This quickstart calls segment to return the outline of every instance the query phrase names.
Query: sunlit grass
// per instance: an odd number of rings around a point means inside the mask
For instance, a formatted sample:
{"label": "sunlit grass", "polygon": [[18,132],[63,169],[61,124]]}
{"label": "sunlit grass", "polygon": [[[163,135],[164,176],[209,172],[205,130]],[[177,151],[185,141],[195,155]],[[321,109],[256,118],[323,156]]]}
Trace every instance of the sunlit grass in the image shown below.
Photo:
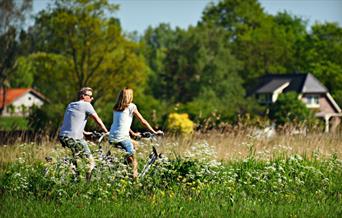
{"label": "sunlit grass", "polygon": [[[99,157],[97,144],[90,144],[97,164],[91,183],[86,183],[83,173],[80,181],[74,182],[70,168],[64,158],[70,156],[70,152],[58,143],[49,141],[40,145],[29,143],[1,147],[1,166],[0,177],[1,217],[20,217],[24,215],[30,217],[44,216],[87,217],[131,217],[132,213],[137,217],[248,217],[252,216],[263,217],[340,217],[342,213],[342,183],[341,136],[337,134],[315,134],[303,136],[278,135],[272,138],[258,138],[246,133],[223,133],[213,132],[205,134],[196,133],[190,136],[166,136],[155,142],[142,143],[137,151],[140,168],[145,163],[153,145],[163,154],[163,158],[159,159],[146,177],[132,180],[130,167],[122,163],[125,153],[104,143],[103,151],[111,150],[114,159],[110,164]],[[46,163],[45,156],[51,157],[52,161]],[[81,170],[85,165],[79,164]]]}
{"label": "sunlit grass", "polygon": [[311,133],[304,135],[291,135],[279,134],[271,138],[257,138],[245,131],[239,132],[230,132],[222,133],[213,131],[208,133],[196,133],[191,136],[185,136],[181,137],[175,136],[174,137],[170,136],[163,139],[162,145],[163,145],[161,149],[165,152],[174,152],[178,154],[182,154],[187,150],[195,143],[207,143],[214,148],[217,154],[216,159],[224,161],[242,160],[247,157],[250,151],[250,147],[252,146],[255,152],[255,158],[264,160],[275,158],[281,155],[289,156],[295,154],[299,154],[308,158],[319,155],[320,158],[329,157],[332,155],[337,155],[340,159],[342,156],[342,134]]}
{"label": "sunlit grass", "polygon": [[[308,158],[319,155],[320,158],[329,157],[335,155],[340,158],[342,157],[342,135],[338,134],[310,133],[306,135],[285,135],[280,134],[270,138],[259,138],[253,137],[245,131],[239,132],[221,133],[213,131],[208,133],[196,133],[186,136],[167,136],[160,139],[160,145],[159,150],[172,156],[176,154],[180,155],[189,150],[192,145],[196,143],[206,143],[213,147],[216,152],[216,156],[217,160],[225,161],[242,160],[247,157],[252,145],[254,150],[256,159],[271,159],[277,157],[281,154],[287,156],[294,154],[299,154]],[[63,149],[58,141],[52,141],[46,140],[42,144],[28,143],[18,143],[14,145],[8,145],[0,146],[0,165],[16,161],[24,152],[30,157],[28,161],[40,160],[44,160],[46,156],[50,155],[57,150]],[[143,146],[137,149],[139,153],[151,152],[149,146]],[[113,148],[106,148],[107,150]]]}

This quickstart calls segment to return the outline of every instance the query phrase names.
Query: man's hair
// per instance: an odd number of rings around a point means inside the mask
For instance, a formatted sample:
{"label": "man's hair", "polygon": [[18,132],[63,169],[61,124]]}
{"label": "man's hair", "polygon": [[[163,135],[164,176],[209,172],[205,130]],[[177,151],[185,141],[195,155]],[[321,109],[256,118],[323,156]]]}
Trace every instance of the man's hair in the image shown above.
{"label": "man's hair", "polygon": [[118,111],[122,111],[126,108],[127,108],[130,103],[132,103],[133,99],[133,90],[128,88],[125,88],[121,90],[117,97],[116,102],[113,108],[113,110]]}
{"label": "man's hair", "polygon": [[83,89],[82,87],[78,93],[78,98],[80,99],[89,91],[93,92],[93,89],[89,87],[83,87]]}

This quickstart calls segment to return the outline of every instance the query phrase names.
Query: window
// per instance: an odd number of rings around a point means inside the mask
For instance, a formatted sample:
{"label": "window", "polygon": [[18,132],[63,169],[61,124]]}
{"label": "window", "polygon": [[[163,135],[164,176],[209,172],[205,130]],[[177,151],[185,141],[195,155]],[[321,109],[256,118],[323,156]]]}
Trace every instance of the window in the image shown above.
{"label": "window", "polygon": [[318,106],[319,104],[319,96],[317,95],[309,95],[307,96],[306,97],[306,101],[307,105],[312,106]]}
{"label": "window", "polygon": [[257,97],[257,98],[260,103],[272,103],[272,94],[259,94]]}
{"label": "window", "polygon": [[29,95],[28,100],[32,100],[32,99]]}

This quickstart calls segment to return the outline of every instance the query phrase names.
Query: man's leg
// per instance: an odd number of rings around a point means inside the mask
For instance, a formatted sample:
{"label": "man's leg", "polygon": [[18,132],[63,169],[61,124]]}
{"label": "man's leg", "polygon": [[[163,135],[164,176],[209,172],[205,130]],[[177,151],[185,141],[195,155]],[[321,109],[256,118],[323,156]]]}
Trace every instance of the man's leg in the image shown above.
{"label": "man's leg", "polygon": [[83,149],[83,155],[85,155],[87,163],[86,180],[89,182],[91,180],[92,172],[95,167],[95,161],[93,155],[92,155],[88,145],[86,141],[82,139],[78,142],[82,145]]}
{"label": "man's leg", "polygon": [[59,139],[62,145],[62,147],[70,149],[72,153],[72,157],[70,163],[70,169],[73,175],[73,180],[77,180],[79,176],[79,172],[77,169],[77,161],[79,152],[77,148],[77,143],[75,139],[67,137],[61,136]]}

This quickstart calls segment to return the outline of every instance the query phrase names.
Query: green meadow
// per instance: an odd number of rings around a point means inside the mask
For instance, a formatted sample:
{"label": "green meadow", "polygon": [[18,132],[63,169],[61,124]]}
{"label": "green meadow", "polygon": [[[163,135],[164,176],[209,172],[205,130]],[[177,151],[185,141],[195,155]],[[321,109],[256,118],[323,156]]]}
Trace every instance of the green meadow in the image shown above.
{"label": "green meadow", "polygon": [[[98,149],[96,144],[90,145],[96,158],[96,167],[91,183],[86,183],[82,171],[80,181],[73,180],[70,168],[65,159],[70,154],[57,143],[47,142],[40,145],[34,144],[21,144],[1,146],[1,217],[171,217],[249,217],[253,216],[264,217],[342,217],[342,168],[340,135],[278,136],[271,139],[258,139],[245,135],[210,133],[211,137],[201,134],[190,137],[166,137],[157,142],[149,142],[141,143],[138,153],[140,171],[146,161],[152,144],[163,153],[145,177],[134,180],[131,176],[131,167],[122,163],[124,155],[121,151],[104,144],[103,151],[111,150],[113,159],[111,163],[106,162],[97,155]],[[52,161],[44,161],[45,156],[51,157]],[[316,144],[308,139],[317,137]],[[287,144],[280,145],[286,140]],[[301,142],[303,147],[299,149]]]}

